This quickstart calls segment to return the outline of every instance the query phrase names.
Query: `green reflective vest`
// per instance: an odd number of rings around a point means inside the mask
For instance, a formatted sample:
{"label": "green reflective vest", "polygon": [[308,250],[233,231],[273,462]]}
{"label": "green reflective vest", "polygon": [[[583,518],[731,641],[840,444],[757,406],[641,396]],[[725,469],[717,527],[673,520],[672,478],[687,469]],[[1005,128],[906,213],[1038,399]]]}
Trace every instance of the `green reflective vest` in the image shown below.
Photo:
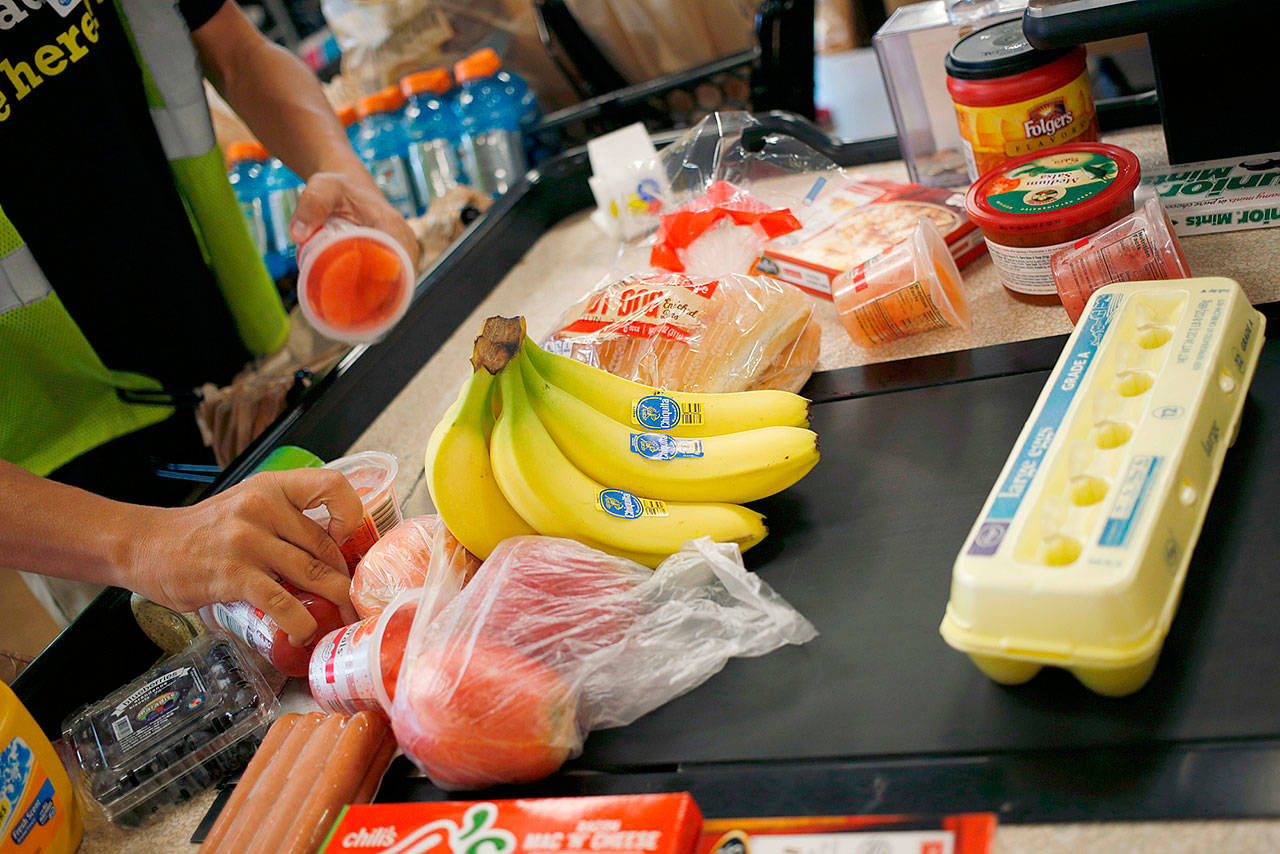
{"label": "green reflective vest", "polygon": [[[104,365],[64,307],[19,234],[0,209],[0,457],[44,476],[93,447],[170,417],[173,408],[122,401],[117,390],[160,390],[159,382],[138,374],[111,370]],[[141,68],[152,117],[198,241],[247,348],[255,354],[268,354],[284,346],[289,323],[279,296],[254,243],[224,171],[223,156],[216,143],[197,59],[178,6],[139,0],[118,0],[117,9],[124,21]]]}

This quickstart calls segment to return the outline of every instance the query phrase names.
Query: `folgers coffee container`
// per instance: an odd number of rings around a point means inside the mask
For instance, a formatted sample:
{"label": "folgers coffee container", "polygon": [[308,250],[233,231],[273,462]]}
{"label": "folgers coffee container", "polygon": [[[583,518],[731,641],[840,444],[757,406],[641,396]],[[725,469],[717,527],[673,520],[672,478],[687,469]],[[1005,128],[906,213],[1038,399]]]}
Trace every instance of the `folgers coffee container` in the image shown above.
{"label": "folgers coffee container", "polygon": [[1051,257],[1057,252],[1134,212],[1133,194],[1139,181],[1140,167],[1136,156],[1124,148],[1100,143],[1074,143],[1012,159],[983,174],[966,193],[965,204],[969,217],[982,229],[993,262],[1003,285],[1018,299],[1049,305],[1060,301],[1051,271]]}
{"label": "folgers coffee container", "polygon": [[1007,159],[1071,141],[1097,141],[1098,125],[1082,46],[1056,50],[1036,50],[1025,39],[1019,18],[990,25],[963,38],[952,47],[946,58],[947,86],[955,106],[970,181]]}

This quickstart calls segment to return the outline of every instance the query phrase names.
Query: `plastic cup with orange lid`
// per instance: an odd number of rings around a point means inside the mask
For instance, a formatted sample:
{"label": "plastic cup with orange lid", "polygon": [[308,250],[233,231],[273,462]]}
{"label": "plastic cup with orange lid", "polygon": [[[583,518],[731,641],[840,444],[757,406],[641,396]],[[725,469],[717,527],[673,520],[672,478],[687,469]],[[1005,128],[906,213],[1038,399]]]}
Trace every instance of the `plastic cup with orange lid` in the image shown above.
{"label": "plastic cup with orange lid", "polygon": [[406,312],[413,295],[413,266],[406,251],[394,238],[380,230],[356,225],[343,219],[333,218],[302,244],[299,252],[298,301],[304,316],[319,332],[333,339],[350,343],[372,343],[387,333]]}
{"label": "plastic cup with orange lid", "polygon": [[971,327],[971,316],[957,264],[933,221],[921,217],[910,235],[836,278],[832,287],[832,299],[842,323],[855,343],[863,347],[871,347],[914,334],[940,328],[955,327],[967,330]]}

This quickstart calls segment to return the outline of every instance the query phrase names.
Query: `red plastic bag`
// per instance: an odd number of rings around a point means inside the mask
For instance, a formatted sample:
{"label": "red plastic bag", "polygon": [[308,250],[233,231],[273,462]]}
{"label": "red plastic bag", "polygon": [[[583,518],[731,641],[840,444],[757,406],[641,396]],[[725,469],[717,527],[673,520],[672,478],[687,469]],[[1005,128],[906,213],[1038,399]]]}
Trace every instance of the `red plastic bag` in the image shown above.
{"label": "red plastic bag", "polygon": [[[671,213],[662,216],[650,257],[650,265],[674,272],[685,272],[687,253],[691,245],[721,221],[726,220],[733,225],[747,228],[751,232],[743,238],[751,245],[747,252],[753,259],[758,254],[755,250],[766,241],[801,228],[801,224],[788,208],[774,209],[727,181],[719,180],[710,185],[705,194],[682,205]],[[723,272],[746,272],[750,264],[735,270],[726,267]]]}
{"label": "red plastic bag", "polygon": [[437,786],[450,790],[540,780],[577,753],[590,730],[623,725],[707,680],[731,657],[762,655],[786,643],[803,643],[817,635],[811,624],[742,564],[737,546],[695,539],[653,571],[570,540],[533,536],[508,539],[499,545],[466,588],[433,618],[416,618],[408,643],[392,708],[392,721],[400,745]]}

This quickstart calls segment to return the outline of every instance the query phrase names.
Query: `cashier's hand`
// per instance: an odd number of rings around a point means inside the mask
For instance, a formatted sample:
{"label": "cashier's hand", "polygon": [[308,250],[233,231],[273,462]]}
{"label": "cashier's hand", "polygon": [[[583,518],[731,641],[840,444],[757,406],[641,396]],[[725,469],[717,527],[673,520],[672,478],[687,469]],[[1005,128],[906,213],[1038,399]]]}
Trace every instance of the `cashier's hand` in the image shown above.
{"label": "cashier's hand", "polygon": [[[359,497],[344,476],[334,471],[316,468],[260,473],[221,493],[192,506],[179,508],[142,508],[126,568],[127,586],[152,600],[180,611],[191,611],[213,602],[246,600],[272,617],[289,635],[294,645],[306,645],[318,628],[315,620],[300,602],[278,583],[283,580],[335,602],[347,623],[358,619],[350,602],[347,566],[337,545],[359,526],[363,512]],[[324,505],[331,516],[327,529],[302,514],[302,510]]]}
{"label": "cashier's hand", "polygon": [[299,246],[325,223],[329,217],[340,217],[357,224],[379,229],[392,236],[404,247],[416,270],[419,248],[415,234],[398,211],[389,204],[367,171],[318,172],[311,176],[298,200],[290,227],[290,235]]}

